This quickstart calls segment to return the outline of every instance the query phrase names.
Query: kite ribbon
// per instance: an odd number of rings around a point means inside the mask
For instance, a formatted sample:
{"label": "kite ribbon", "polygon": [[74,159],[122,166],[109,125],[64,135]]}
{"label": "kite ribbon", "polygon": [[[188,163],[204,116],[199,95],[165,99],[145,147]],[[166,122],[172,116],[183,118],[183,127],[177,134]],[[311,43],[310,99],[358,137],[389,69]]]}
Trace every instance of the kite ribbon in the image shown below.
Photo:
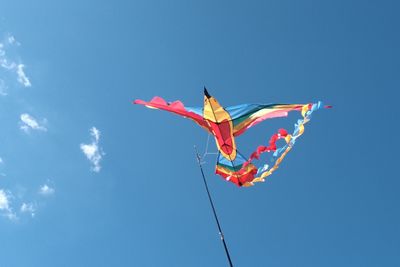
{"label": "kite ribbon", "polygon": [[[312,113],[317,110],[323,107],[322,102],[320,102],[313,104],[309,104],[303,105],[301,112],[303,118],[298,120],[296,124],[293,132],[290,136],[285,129],[279,129],[277,134],[272,135],[269,141],[269,146],[259,146],[256,151],[253,152],[249,158],[248,161],[243,164],[243,168],[250,164],[254,159],[258,159],[262,153],[269,152],[274,152],[272,160],[273,166],[270,168],[265,170],[263,169],[256,174],[257,176],[250,182],[245,183],[243,186],[252,186],[256,182],[264,182],[266,177],[270,176],[279,166],[280,164],[295,144],[297,138],[301,136],[304,132],[305,128],[305,124],[309,122],[311,118]],[[280,139],[284,139],[286,144],[278,149],[276,143]],[[326,108],[331,108],[331,106],[323,106]]]}

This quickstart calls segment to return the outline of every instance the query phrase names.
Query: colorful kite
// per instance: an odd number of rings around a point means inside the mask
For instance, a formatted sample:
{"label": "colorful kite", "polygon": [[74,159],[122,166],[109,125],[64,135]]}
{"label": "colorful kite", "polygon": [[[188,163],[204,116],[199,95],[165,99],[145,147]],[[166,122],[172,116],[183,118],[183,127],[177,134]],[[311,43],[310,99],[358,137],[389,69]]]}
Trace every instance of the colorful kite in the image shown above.
{"label": "colorful kite", "polygon": [[[204,106],[196,108],[190,107],[185,107],[182,102],[178,101],[170,103],[159,97],[154,97],[149,103],[142,100],[136,100],[132,103],[144,105],[149,108],[160,109],[171,112],[192,120],[205,129],[208,133],[213,135],[219,152],[216,167],[216,172],[226,180],[231,182],[239,186],[252,186],[256,182],[264,181],[266,177],[270,175],[277,169],[284,158],[292,148],[295,143],[297,138],[303,134],[305,124],[310,121],[311,115],[314,111],[323,107],[321,102],[313,104],[245,104],[223,108],[214,97],[212,97],[204,88]],[[243,134],[246,130],[267,119],[282,117],[286,117],[290,111],[296,111],[301,112],[302,118],[296,122],[294,131],[291,135],[284,129],[279,129],[277,133],[270,138],[268,146],[260,146],[253,152],[249,158],[246,158],[238,152],[236,145],[235,137]],[[261,154],[267,152],[272,153],[269,164],[265,164],[257,168],[253,161],[259,158]],[[277,142],[280,138],[285,141],[283,146],[278,147]],[[327,109],[331,106],[325,106]]]}

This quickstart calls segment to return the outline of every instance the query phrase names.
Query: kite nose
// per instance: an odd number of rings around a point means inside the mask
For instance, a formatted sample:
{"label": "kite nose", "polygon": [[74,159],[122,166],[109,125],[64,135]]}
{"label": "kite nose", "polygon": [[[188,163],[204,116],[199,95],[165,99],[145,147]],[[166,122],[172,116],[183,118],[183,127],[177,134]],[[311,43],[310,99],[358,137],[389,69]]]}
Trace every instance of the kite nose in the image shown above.
{"label": "kite nose", "polygon": [[211,98],[211,97],[206,88],[205,86],[204,89],[204,94],[207,98]]}

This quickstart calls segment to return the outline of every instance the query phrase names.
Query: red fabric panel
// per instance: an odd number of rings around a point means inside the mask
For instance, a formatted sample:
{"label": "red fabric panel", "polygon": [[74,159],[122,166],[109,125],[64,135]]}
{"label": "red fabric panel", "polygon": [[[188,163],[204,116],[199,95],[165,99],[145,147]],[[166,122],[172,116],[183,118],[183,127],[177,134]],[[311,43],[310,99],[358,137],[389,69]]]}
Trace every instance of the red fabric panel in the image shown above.
{"label": "red fabric panel", "polygon": [[210,125],[213,131],[213,133],[216,139],[221,150],[225,153],[229,155],[233,152],[233,142],[231,132],[230,123],[229,121],[225,121],[219,124],[212,122],[209,121],[209,125]]}

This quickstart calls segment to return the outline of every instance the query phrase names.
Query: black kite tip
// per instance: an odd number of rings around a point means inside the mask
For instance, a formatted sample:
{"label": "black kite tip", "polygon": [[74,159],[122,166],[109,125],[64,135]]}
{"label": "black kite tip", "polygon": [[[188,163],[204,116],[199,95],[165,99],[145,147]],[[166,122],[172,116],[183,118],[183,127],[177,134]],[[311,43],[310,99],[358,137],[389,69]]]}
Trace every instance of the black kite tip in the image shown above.
{"label": "black kite tip", "polygon": [[205,86],[204,88],[204,93],[207,98],[210,98],[211,96],[208,92]]}

